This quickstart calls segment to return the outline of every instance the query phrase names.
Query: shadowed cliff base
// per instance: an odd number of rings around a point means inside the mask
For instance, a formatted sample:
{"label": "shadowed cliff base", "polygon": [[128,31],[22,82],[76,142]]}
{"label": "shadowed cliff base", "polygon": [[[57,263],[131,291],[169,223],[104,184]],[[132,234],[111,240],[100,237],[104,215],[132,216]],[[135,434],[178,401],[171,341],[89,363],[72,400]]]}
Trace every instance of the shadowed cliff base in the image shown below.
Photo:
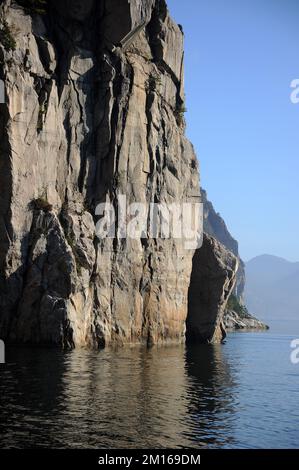
{"label": "shadowed cliff base", "polygon": [[219,342],[223,340],[226,335],[223,323],[223,317],[228,300],[235,286],[236,275],[238,268],[238,261],[236,257],[215,239],[205,234],[202,248],[198,249],[193,258],[192,270],[188,298],[188,313],[186,325],[186,336],[188,342]]}

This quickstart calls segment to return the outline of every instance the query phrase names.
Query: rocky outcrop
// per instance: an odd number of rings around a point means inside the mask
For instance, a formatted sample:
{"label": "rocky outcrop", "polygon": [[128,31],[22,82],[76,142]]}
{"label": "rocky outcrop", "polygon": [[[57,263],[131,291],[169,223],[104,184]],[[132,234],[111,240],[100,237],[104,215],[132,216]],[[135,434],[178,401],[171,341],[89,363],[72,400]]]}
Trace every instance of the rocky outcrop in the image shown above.
{"label": "rocky outcrop", "polygon": [[239,262],[239,266],[236,278],[236,283],[233,291],[242,304],[243,300],[245,285],[245,265],[239,255],[239,249],[238,242],[233,238],[228,229],[225,222],[218,212],[217,214],[212,203],[208,199],[206,190],[201,189],[201,195],[204,208],[204,232],[215,238],[238,258]]}
{"label": "rocky outcrop", "polygon": [[228,230],[224,220],[222,218],[219,213],[216,213],[212,203],[208,200],[206,191],[201,188],[201,195],[204,208],[204,221],[203,219],[204,232],[215,238],[228,250],[238,258],[238,269],[236,275],[234,288],[224,310],[222,322],[224,329],[229,330],[268,329],[268,326],[250,314],[244,304],[244,294],[246,277],[245,274],[245,265],[240,257],[238,243],[232,236]]}
{"label": "rocky outcrop", "polygon": [[215,239],[205,234],[203,245],[195,254],[193,259],[193,263],[189,293],[189,309],[187,321],[187,337],[189,341],[202,342],[217,342],[222,341],[225,337],[225,330],[223,322],[223,317],[227,302],[235,286],[236,275],[238,268],[238,260],[234,255]]}
{"label": "rocky outcrop", "polygon": [[227,309],[225,313],[223,320],[223,325],[227,331],[244,330],[268,330],[269,328],[268,326],[253,316],[248,313],[243,313],[242,315],[232,310]]}

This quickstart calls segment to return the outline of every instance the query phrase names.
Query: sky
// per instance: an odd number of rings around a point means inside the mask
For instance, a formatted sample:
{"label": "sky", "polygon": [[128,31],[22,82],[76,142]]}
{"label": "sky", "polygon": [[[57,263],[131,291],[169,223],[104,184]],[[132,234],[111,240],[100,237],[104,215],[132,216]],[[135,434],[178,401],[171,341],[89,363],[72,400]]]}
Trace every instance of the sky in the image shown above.
{"label": "sky", "polygon": [[299,77],[299,0],[167,0],[168,6],[172,17],[183,26],[185,34],[185,74],[187,134],[195,147],[200,164],[201,184],[207,191],[216,211],[224,218],[231,233],[239,242],[241,256],[246,261],[258,255],[267,253],[285,258],[291,261],[299,261],[299,105],[291,102],[291,82]]}

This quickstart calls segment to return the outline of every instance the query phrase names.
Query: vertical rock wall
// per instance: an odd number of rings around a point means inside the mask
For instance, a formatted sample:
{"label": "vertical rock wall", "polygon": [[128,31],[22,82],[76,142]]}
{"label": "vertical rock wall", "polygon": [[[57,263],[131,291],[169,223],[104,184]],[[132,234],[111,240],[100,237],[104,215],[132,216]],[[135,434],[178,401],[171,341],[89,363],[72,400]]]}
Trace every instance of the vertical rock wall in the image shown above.
{"label": "vertical rock wall", "polygon": [[15,42],[15,48],[0,43],[1,77],[5,81],[6,104],[1,106],[0,131],[0,336],[12,341],[53,343],[65,346],[102,346],[111,342],[141,342],[180,341],[184,339],[193,251],[184,249],[181,240],[108,239],[100,241],[95,235],[95,208],[101,202],[111,202],[115,207],[119,194],[126,195],[128,202],[153,202],[170,203],[199,200],[199,188],[197,163],[192,146],[184,135],[183,32],[170,18],[164,0],[147,0],[49,1],[47,13],[37,15],[20,7],[17,1],[5,0],[0,7],[1,23],[5,21]]}
{"label": "vertical rock wall", "polygon": [[[235,282],[236,259],[212,238],[206,236],[203,247],[195,252],[186,248],[183,240],[175,238],[101,238],[96,237],[97,207],[100,203],[111,203],[117,212],[119,198],[125,196],[128,204],[141,202],[148,208],[151,202],[169,205],[199,201],[200,195],[197,161],[192,146],[185,136],[184,105],[183,32],[170,18],[164,0],[48,0],[47,6],[40,8],[39,2],[4,0],[0,6],[0,77],[5,83],[6,103],[0,106],[0,337],[13,342],[56,344],[65,347],[85,346],[100,347],[110,343],[144,342],[148,344],[171,341],[179,342],[185,340],[186,322],[188,338],[200,341],[220,341],[223,335],[221,324],[224,307]],[[117,218],[114,232],[119,228]]]}

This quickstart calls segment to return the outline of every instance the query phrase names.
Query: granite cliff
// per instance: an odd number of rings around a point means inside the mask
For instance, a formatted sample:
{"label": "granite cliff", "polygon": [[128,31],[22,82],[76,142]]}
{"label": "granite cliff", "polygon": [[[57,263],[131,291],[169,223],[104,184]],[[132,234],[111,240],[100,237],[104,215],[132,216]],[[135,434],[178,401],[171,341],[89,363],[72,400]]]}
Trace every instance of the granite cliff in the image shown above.
{"label": "granite cliff", "polygon": [[110,202],[116,208],[119,195],[125,195],[129,203],[141,202],[148,206],[152,201],[166,204],[200,201],[200,194],[197,162],[192,145],[185,136],[184,105],[183,31],[171,20],[164,0],[75,0],[23,1],[4,0],[0,6],[0,76],[5,86],[6,102],[0,106],[0,337],[11,342],[55,344],[64,347],[84,346],[101,347],[113,343],[143,342],[148,344],[184,340],[187,326],[187,337],[205,341],[220,341],[223,337],[222,316],[235,281],[238,260],[212,237],[205,236],[203,247],[197,250],[186,250],[181,239],[173,238],[112,238],[100,239],[95,236],[97,204]]}

